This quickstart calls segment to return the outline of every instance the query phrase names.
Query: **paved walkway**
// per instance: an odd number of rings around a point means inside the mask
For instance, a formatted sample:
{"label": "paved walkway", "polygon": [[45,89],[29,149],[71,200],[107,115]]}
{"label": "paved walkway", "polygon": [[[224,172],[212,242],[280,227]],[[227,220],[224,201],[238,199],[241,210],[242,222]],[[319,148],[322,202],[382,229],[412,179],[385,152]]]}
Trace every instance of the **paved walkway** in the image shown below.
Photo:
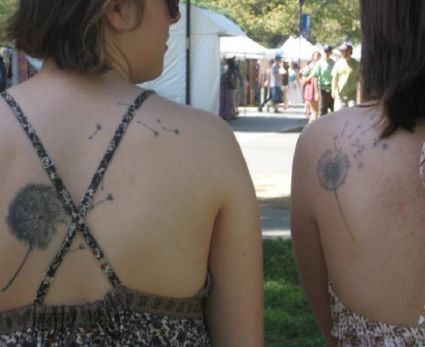
{"label": "paved walkway", "polygon": [[256,108],[240,108],[241,114],[237,120],[229,122],[241,147],[254,183],[261,208],[263,237],[267,238],[272,237],[289,237],[290,213],[289,204],[292,163],[296,142],[300,132],[307,122],[303,114],[303,108],[291,108],[282,114],[266,113],[259,113]]}

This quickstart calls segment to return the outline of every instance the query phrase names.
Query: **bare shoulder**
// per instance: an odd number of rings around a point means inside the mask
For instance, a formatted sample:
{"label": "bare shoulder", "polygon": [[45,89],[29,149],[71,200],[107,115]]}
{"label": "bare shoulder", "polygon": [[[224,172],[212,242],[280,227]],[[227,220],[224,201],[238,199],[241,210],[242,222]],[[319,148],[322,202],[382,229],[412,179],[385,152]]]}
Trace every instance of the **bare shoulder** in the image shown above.
{"label": "bare shoulder", "polygon": [[145,110],[149,113],[152,110],[151,116],[160,117],[166,121],[171,126],[177,128],[184,140],[184,144],[196,149],[201,150],[208,149],[208,153],[212,154],[216,151],[220,152],[222,157],[234,153],[238,153],[239,148],[235,139],[232,129],[218,116],[206,111],[192,107],[182,105],[159,96],[153,95],[150,101],[150,109]]}
{"label": "bare shoulder", "polygon": [[376,135],[380,118],[380,114],[375,108],[366,106],[356,106],[356,107],[344,109],[340,111],[321,117],[304,129],[299,138],[297,148],[302,151],[307,151],[313,154],[323,151],[325,149],[331,149],[337,146],[353,142],[360,138],[372,134]]}
{"label": "bare shoulder", "polygon": [[195,125],[201,132],[206,130],[216,132],[218,136],[224,133],[222,132],[230,129],[225,121],[224,121],[218,116],[206,111],[196,108],[190,106],[182,105],[157,95],[151,97],[152,105],[160,112],[164,114],[168,114],[170,118],[171,118],[183,125]]}

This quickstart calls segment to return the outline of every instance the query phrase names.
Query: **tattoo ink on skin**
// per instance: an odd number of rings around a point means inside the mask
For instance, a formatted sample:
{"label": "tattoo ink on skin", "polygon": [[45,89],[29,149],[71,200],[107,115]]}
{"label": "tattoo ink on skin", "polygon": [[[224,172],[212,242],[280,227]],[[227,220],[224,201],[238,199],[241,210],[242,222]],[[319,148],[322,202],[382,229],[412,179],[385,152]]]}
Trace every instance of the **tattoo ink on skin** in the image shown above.
{"label": "tattoo ink on skin", "polygon": [[[337,203],[338,209],[342,217],[345,226],[352,240],[355,241],[354,234],[351,232],[338,195],[338,190],[346,181],[351,165],[350,166],[349,154],[353,157],[358,169],[362,169],[364,166],[362,156],[367,149],[379,149],[386,150],[389,145],[385,140],[379,139],[374,139],[371,145],[363,144],[362,137],[376,127],[377,123],[373,121],[375,117],[371,117],[370,121],[373,122],[363,128],[361,124],[351,126],[350,122],[345,122],[340,134],[333,137],[333,145],[334,149],[326,151],[320,158],[318,162],[317,171],[321,186],[326,190],[333,192]],[[344,140],[344,138],[351,148],[347,154],[342,152],[339,140]]]}
{"label": "tattoo ink on skin", "polygon": [[66,224],[67,215],[59,198],[54,188],[48,185],[38,184],[29,184],[20,190],[10,205],[7,218],[7,224],[12,235],[19,241],[27,245],[28,249],[21,263],[13,276],[0,290],[2,292],[7,291],[12,285],[24,266],[32,250],[46,250],[57,232],[57,228],[59,224]]}
{"label": "tattoo ink on skin", "polygon": [[91,140],[98,134],[98,132],[102,130],[102,125],[98,123],[97,125],[96,123],[96,129],[94,133],[90,136],[89,137],[88,139]]}
{"label": "tattoo ink on skin", "polygon": [[[159,137],[160,135],[160,131],[156,129],[144,122],[140,120],[137,120],[136,123],[143,126],[144,127],[150,131],[155,137]],[[159,125],[160,129],[168,132],[173,133],[176,135],[178,135],[180,134],[180,130],[176,128],[175,129],[171,129],[161,125],[162,121],[159,119],[156,120],[158,127]],[[118,105],[125,106],[131,106],[130,104],[122,103],[118,103]]]}
{"label": "tattoo ink on skin", "polygon": [[348,126],[348,122],[347,121],[344,125],[343,129],[340,135],[341,139],[343,137]]}
{"label": "tattoo ink on skin", "polygon": [[147,129],[151,131],[154,135],[156,137],[160,136],[159,135],[159,132],[151,127],[145,123],[139,120],[137,120],[137,124],[139,124],[143,126]]}
{"label": "tattoo ink on skin", "polygon": [[162,121],[159,119],[156,120],[158,126],[160,130],[154,128],[151,126],[140,120],[137,120],[136,123],[141,125],[153,133],[154,136],[156,137],[160,136],[160,131],[161,130],[166,131],[172,133],[176,134],[174,135],[178,135],[180,134],[180,130],[176,128],[174,129],[172,129],[162,125]]}
{"label": "tattoo ink on skin", "polygon": [[93,209],[97,206],[106,202],[107,201],[114,201],[113,195],[110,193],[109,193],[106,198],[96,203],[89,207],[91,208],[89,209]]}
{"label": "tattoo ink on skin", "polygon": [[347,138],[350,139],[361,129],[361,125],[359,123],[351,135]]}
{"label": "tattoo ink on skin", "polygon": [[[161,129],[169,132],[174,133],[177,135],[181,134],[180,133],[179,129],[175,128],[176,129],[172,129],[162,126],[161,125]],[[161,124],[161,120],[159,118],[157,121],[158,124]]]}
{"label": "tattoo ink on skin", "polygon": [[355,241],[354,236],[351,231],[342,208],[338,194],[338,189],[345,183],[350,167],[350,163],[347,155],[340,150],[328,150],[320,157],[318,164],[317,171],[320,182],[323,188],[333,193],[347,230],[352,240]]}

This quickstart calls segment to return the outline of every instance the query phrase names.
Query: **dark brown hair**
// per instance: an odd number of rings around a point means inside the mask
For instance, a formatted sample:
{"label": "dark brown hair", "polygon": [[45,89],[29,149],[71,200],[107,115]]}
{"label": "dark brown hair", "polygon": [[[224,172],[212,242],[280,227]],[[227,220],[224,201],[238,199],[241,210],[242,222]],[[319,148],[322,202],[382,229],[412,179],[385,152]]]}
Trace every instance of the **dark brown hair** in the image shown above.
{"label": "dark brown hair", "polygon": [[361,0],[362,48],[362,63],[363,97],[365,101],[374,100],[382,103],[384,115],[387,121],[382,136],[387,137],[394,133],[398,128],[403,128],[411,132],[415,129],[417,120],[425,118],[425,1],[411,0]]}
{"label": "dark brown hair", "polygon": [[[15,42],[16,48],[35,58],[52,58],[60,68],[73,70],[81,72],[102,72],[109,68],[105,51],[104,23],[103,16],[110,0],[19,0],[18,9],[9,21],[7,35],[10,40]],[[140,5],[141,13],[143,1],[137,0]]]}

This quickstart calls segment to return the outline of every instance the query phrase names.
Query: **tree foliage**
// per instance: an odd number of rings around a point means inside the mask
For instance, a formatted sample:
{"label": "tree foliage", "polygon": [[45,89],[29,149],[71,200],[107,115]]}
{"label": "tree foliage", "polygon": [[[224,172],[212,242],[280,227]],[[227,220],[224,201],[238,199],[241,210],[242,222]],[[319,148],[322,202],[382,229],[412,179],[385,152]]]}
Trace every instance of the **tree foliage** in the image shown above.
{"label": "tree foliage", "polygon": [[[299,29],[299,0],[190,0],[195,5],[212,9],[224,14],[235,21],[250,37],[268,47],[279,47],[289,35],[298,35]],[[324,44],[337,44],[343,41],[350,41],[357,44],[360,40],[360,26],[358,17],[359,5],[358,0],[304,0],[303,12],[312,15],[312,41]],[[8,19],[16,7],[17,0],[0,0],[0,43],[5,43],[5,27]]]}
{"label": "tree foliage", "polygon": [[16,8],[16,0],[0,0],[0,44],[7,44],[5,37],[5,30],[7,23],[7,21]]}
{"label": "tree foliage", "polygon": [[[251,38],[269,47],[278,47],[290,35],[299,35],[299,0],[191,0],[192,4],[216,10],[226,15],[242,27]],[[357,44],[360,40],[360,26],[358,18],[358,1],[354,0],[304,0],[303,13],[311,14],[313,26],[311,39],[315,42],[319,42],[323,44],[337,44],[343,41],[350,41]]]}

